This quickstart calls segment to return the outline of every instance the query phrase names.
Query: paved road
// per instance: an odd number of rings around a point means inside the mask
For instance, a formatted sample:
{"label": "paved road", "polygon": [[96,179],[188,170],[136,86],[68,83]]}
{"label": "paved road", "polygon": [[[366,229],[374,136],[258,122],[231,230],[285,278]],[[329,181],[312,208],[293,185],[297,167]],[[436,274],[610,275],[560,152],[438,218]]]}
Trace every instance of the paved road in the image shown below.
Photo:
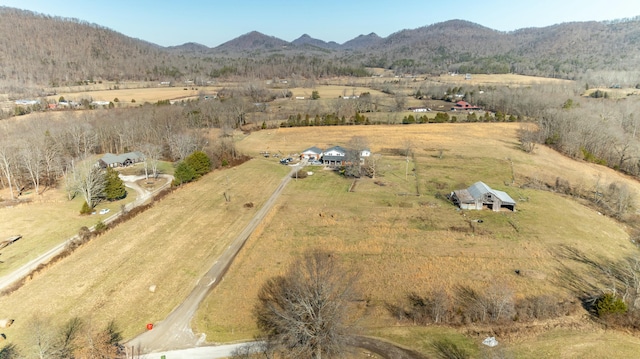
{"label": "paved road", "polygon": [[247,240],[274,205],[279,196],[290,181],[291,175],[299,168],[295,165],[289,174],[284,177],[279,185],[265,203],[256,213],[241,233],[236,237],[225,251],[213,264],[207,273],[201,278],[187,298],[164,320],[155,324],[153,329],[142,334],[126,343],[126,348],[134,348],[135,352],[147,353],[177,349],[191,348],[204,343],[204,336],[196,336],[191,329],[190,323],[199,305],[208,293],[212,289],[219,283],[232,262]]}
{"label": "paved road", "polygon": [[216,346],[206,346],[160,352],[145,354],[144,359],[162,359],[163,354],[166,359],[218,359],[231,357],[233,355],[234,351],[245,346],[253,344],[251,343],[242,343],[238,344],[231,344]]}
{"label": "paved road", "polygon": [[[143,357],[146,359],[161,359],[163,355],[168,359],[218,359],[227,358],[234,354],[234,351],[245,346],[251,346],[257,342],[247,342],[249,343],[234,344],[215,346],[205,346],[186,349],[167,351],[147,354]],[[368,352],[374,353],[384,358],[393,359],[425,359],[425,356],[415,351],[399,347],[392,343],[378,339],[368,337],[356,336],[350,339],[349,344],[353,347],[363,349]]]}

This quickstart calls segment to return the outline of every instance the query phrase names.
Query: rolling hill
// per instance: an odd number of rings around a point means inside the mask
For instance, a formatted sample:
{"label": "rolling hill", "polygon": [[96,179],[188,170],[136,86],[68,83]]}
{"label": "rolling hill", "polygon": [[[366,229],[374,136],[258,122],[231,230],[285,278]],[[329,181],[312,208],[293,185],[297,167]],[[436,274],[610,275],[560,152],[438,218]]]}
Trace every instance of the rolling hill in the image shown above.
{"label": "rolling hill", "polygon": [[291,42],[254,31],[230,40],[214,48],[192,43],[169,47],[163,47],[118,33],[102,26],[75,19],[59,18],[7,7],[0,7],[0,32],[11,35],[0,38],[3,51],[0,55],[0,88],[7,93],[19,93],[39,88],[106,80],[118,81],[137,80],[205,80],[226,75],[253,77],[258,75],[286,77],[294,73],[306,77],[332,76],[353,73],[345,68],[381,67],[401,73],[441,73],[449,71],[480,73],[512,73],[573,79],[589,71],[637,71],[640,60],[640,18],[606,22],[581,22],[560,24],[542,28],[521,29],[511,32],[502,32],[467,21],[453,20],[413,29],[404,29],[382,39],[374,33],[359,36],[342,44],[317,39],[305,34]]}

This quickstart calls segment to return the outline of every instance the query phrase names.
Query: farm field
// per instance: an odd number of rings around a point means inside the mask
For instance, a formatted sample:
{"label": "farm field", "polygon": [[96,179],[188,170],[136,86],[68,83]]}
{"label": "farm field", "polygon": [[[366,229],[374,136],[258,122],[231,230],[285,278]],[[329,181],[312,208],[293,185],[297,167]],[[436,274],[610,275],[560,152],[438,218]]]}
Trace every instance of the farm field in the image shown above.
{"label": "farm field", "polygon": [[[523,123],[467,123],[382,126],[353,126],[282,128],[233,134],[238,151],[256,158],[236,168],[219,170],[171,194],[148,211],[97,238],[8,296],[0,297],[5,316],[18,318],[7,334],[23,345],[28,335],[26,322],[36,314],[59,324],[73,316],[92,313],[91,320],[99,326],[114,318],[128,339],[144,330],[144,323],[161,321],[189,292],[194,283],[242,228],[290,168],[260,155],[263,150],[293,156],[311,146],[326,148],[337,144],[346,147],[355,135],[366,139],[372,152],[380,156],[378,178],[346,179],[320,167],[308,167],[314,175],[290,183],[275,208],[245,246],[224,279],[202,305],[193,323],[194,333],[205,333],[208,343],[251,339],[257,332],[251,313],[258,290],[265,279],[283,272],[294,259],[311,248],[331,249],[352,269],[359,273],[363,291],[358,307],[363,334],[379,336],[432,355],[430,343],[437,338],[450,338],[477,356],[485,355],[479,342],[484,329],[420,328],[394,318],[385,307],[403,300],[409,292],[426,293],[435,288],[452,292],[458,284],[480,289],[498,283],[512,289],[516,297],[551,293],[561,298],[574,298],[563,283],[563,265],[579,274],[588,275],[587,269],[574,262],[562,262],[558,251],[565,246],[579,249],[587,254],[612,260],[638,254],[623,225],[597,212],[579,199],[533,188],[552,186],[559,178],[586,192],[615,182],[627,184],[637,201],[640,197],[639,182],[603,166],[572,160],[544,146],[537,146],[531,155],[520,150],[517,134]],[[616,357],[630,356],[638,342],[634,336],[602,329],[579,312],[556,321],[537,323],[526,331],[499,338],[505,350],[517,357],[534,358],[541,347],[547,357],[601,357],[610,345],[617,346]],[[516,212],[459,211],[444,198],[452,190],[464,188],[479,180],[496,189],[508,192],[518,203]],[[45,208],[31,212],[26,204],[22,210],[42,217],[40,232],[45,234],[56,221]],[[335,93],[335,99],[322,98],[314,103],[338,101],[345,88],[334,85],[320,85],[320,95]],[[409,146],[414,154],[408,159],[398,153]],[[22,242],[3,250],[3,260],[15,248]],[[286,106],[302,104],[314,102],[287,100]],[[224,203],[223,192],[231,193],[232,203]],[[21,214],[14,219],[23,222],[32,216]],[[75,234],[80,225],[74,222],[68,229]],[[63,287],[66,294],[51,299]],[[79,205],[67,204],[76,214]],[[158,288],[153,294],[147,289],[153,284]],[[565,340],[576,344],[567,349]]]}
{"label": "farm field", "polygon": [[[100,328],[111,319],[115,319],[125,338],[130,338],[144,330],[146,323],[160,321],[189,293],[195,283],[209,267],[226,245],[243,227],[290,169],[261,161],[252,160],[237,168],[214,172],[204,177],[198,182],[177,190],[157,203],[150,209],[96,238],[27,283],[15,292],[0,298],[3,309],[0,316],[13,318],[17,321],[6,333],[8,340],[25,348],[29,340],[29,321],[37,315],[53,325],[59,324],[75,316],[81,316]],[[222,192],[229,193],[233,201],[226,203]],[[153,294],[147,288],[155,284],[157,288]],[[246,207],[246,203],[253,203],[254,207]]]}
{"label": "farm field", "polygon": [[200,87],[202,88],[177,86],[178,87],[161,87],[120,89],[58,93],[54,96],[47,97],[47,100],[54,101],[58,101],[61,96],[68,101],[79,101],[83,99],[90,99],[94,101],[114,101],[117,97],[118,101],[113,104],[122,106],[127,105],[136,106],[145,102],[154,103],[161,100],[171,100],[197,98],[201,94],[215,94],[220,88],[208,87]]}
{"label": "farm field", "polygon": [[[629,242],[629,236],[617,222],[568,197],[545,191],[519,188],[531,178],[553,181],[560,175],[573,183],[594,186],[592,179],[599,177],[614,181],[627,181],[637,193],[638,184],[605,168],[570,160],[542,146],[531,156],[519,150],[515,135],[519,124],[456,124],[448,125],[382,126],[299,128],[254,132],[237,144],[249,154],[267,148],[285,153],[296,153],[310,146],[326,147],[337,144],[346,145],[352,136],[367,136],[373,153],[382,153],[379,179],[359,179],[350,193],[353,181],[316,167],[312,176],[291,183],[268,222],[259,234],[251,238],[232,266],[224,282],[217,287],[201,307],[195,323],[195,330],[205,332],[209,341],[223,342],[250,338],[257,333],[251,313],[258,289],[265,279],[283,272],[292,260],[310,248],[330,249],[359,273],[364,292],[360,310],[364,316],[360,323],[365,333],[377,334],[395,340],[395,336],[377,328],[393,328],[407,324],[396,320],[385,310],[385,304],[400,301],[409,292],[425,293],[436,288],[451,290],[456,285],[468,285],[479,289],[498,282],[512,288],[517,296],[553,293],[561,297],[572,297],[562,283],[562,271],[556,251],[561,246],[572,246],[590,254],[612,259],[634,254],[638,250]],[[463,188],[480,179],[494,188],[505,191],[518,201],[517,212],[459,211],[441,197],[454,189]],[[537,341],[544,342],[550,353],[558,352],[562,343],[540,335],[525,344],[518,337],[504,338],[511,351],[524,353],[537,345]],[[404,157],[389,155],[389,149],[402,147],[407,141],[411,142],[416,155],[407,168]],[[579,313],[556,325],[560,328],[586,328],[595,330]],[[621,341],[622,348],[631,348],[636,339],[611,333],[611,342]],[[603,352],[609,341],[590,343],[595,353]],[[563,263],[579,273],[587,274],[576,263]],[[580,341],[580,333],[567,329],[568,336]],[[468,344],[477,350],[482,339],[477,337]],[[580,357],[577,343],[575,353],[563,357]],[[525,275],[513,274],[517,268]],[[481,218],[482,224],[471,224]]]}
{"label": "farm field", "polygon": [[[24,237],[14,244],[1,250],[0,277],[10,273],[53,247],[78,233],[82,226],[91,227],[100,221],[107,218],[120,210],[120,206],[135,201],[137,194],[134,190],[127,188],[127,196],[121,201],[100,203],[95,209],[96,215],[83,216],[79,214],[84,199],[80,195],[70,201],[66,197],[64,191],[55,188],[46,190],[43,194],[37,196],[33,193],[23,195],[22,199],[32,199],[32,202],[24,203],[13,206],[0,206],[0,240],[5,240],[7,236],[20,234]],[[103,209],[110,209],[106,215],[98,212]]]}
{"label": "farm field", "polygon": [[438,82],[463,84],[472,86],[481,85],[518,85],[522,86],[546,84],[559,85],[570,85],[575,83],[574,81],[561,79],[550,78],[512,74],[472,74],[470,79],[466,79],[464,74],[458,74],[454,76],[444,74],[432,79]]}

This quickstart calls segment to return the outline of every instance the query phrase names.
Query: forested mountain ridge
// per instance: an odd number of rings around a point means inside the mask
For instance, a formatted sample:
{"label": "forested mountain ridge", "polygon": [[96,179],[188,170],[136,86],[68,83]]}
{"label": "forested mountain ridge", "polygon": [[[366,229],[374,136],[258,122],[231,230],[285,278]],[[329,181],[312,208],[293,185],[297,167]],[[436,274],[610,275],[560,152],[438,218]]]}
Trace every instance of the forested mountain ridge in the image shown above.
{"label": "forested mountain ridge", "polygon": [[580,22],[503,32],[462,20],[453,20],[413,29],[400,30],[383,39],[374,33],[359,36],[342,44],[313,38],[305,34],[291,42],[254,31],[240,36],[214,48],[194,43],[165,47],[129,37],[106,28],[79,20],[54,17],[6,7],[0,7],[0,31],[7,36],[0,37],[0,87],[3,92],[14,93],[30,89],[82,83],[88,81],[113,80],[181,81],[187,79],[198,82],[226,76],[242,76],[256,78],[288,77],[294,74],[304,77],[318,77],[342,75],[367,76],[366,67],[381,67],[394,70],[398,73],[440,73],[448,71],[479,73],[514,73],[565,78],[576,78],[588,71],[637,71],[640,64],[640,18],[603,22]]}

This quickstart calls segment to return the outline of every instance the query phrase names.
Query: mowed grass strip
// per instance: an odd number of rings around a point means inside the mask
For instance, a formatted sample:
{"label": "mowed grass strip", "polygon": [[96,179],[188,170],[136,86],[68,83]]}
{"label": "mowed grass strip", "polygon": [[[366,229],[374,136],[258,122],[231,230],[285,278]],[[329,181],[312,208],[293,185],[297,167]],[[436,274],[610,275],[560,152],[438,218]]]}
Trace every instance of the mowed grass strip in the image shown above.
{"label": "mowed grass strip", "polygon": [[[29,194],[24,197],[32,198],[32,202],[11,206],[0,207],[0,240],[5,240],[8,236],[20,234],[23,238],[1,251],[0,276],[6,275],[29,262],[55,246],[77,234],[82,226],[90,227],[118,212],[121,205],[135,201],[137,194],[134,190],[127,188],[127,195],[125,199],[113,202],[102,202],[95,207],[96,215],[79,215],[84,199],[80,195],[72,200],[68,200],[65,193],[60,189],[48,189],[41,195]],[[106,208],[110,210],[107,214],[101,215],[99,211]]]}
{"label": "mowed grass strip", "polygon": [[[160,321],[181,302],[228,244],[244,227],[277,186],[289,169],[256,159],[235,168],[215,171],[196,182],[177,190],[143,213],[92,241],[42,274],[37,276],[16,292],[0,298],[1,317],[16,319],[9,339],[25,346],[29,336],[27,323],[33,315],[51,316],[52,325],[63,322],[74,316],[91,319],[95,326],[101,326],[111,319],[115,319],[122,330],[125,338],[130,338],[144,330],[146,323]],[[231,196],[231,202],[225,202],[224,192]],[[148,290],[151,285],[158,286],[154,294]],[[244,206],[253,202],[253,207]]]}
{"label": "mowed grass strip", "polygon": [[[617,222],[570,198],[550,192],[520,188],[518,180],[536,175],[551,178],[562,175],[576,181],[581,175],[608,174],[611,180],[625,180],[607,169],[573,161],[543,147],[539,153],[527,154],[519,150],[516,134],[519,124],[447,124],[416,126],[369,126],[298,128],[254,132],[238,144],[249,153],[268,147],[287,153],[298,153],[309,146],[347,145],[351,136],[366,136],[374,153],[391,148],[400,148],[410,142],[415,153],[405,178],[406,160],[403,156],[383,155],[378,179],[359,179],[352,192],[348,192],[353,180],[316,168],[312,176],[289,185],[271,216],[258,235],[251,238],[222,282],[199,309],[194,330],[205,332],[209,341],[228,341],[252,338],[257,332],[252,313],[258,290],[267,278],[282,273],[292,261],[306,250],[320,248],[333,251],[354,270],[359,273],[364,295],[360,308],[365,315],[361,321],[366,331],[399,324],[384,309],[384,302],[398,302],[409,292],[428,293],[431,289],[442,288],[451,292],[456,285],[467,285],[479,289],[498,283],[509,287],[519,296],[554,293],[564,297],[571,295],[563,285],[556,250],[561,245],[569,245],[591,254],[613,258],[621,258],[636,252],[626,232]],[[494,188],[505,191],[518,201],[517,212],[459,211],[441,196],[454,189],[462,188],[481,180]],[[421,189],[421,196],[399,195],[417,186]],[[563,263],[579,273],[586,273],[578,264]],[[525,275],[517,276],[514,269],[520,269]],[[565,173],[566,168],[574,169],[575,173]]]}

